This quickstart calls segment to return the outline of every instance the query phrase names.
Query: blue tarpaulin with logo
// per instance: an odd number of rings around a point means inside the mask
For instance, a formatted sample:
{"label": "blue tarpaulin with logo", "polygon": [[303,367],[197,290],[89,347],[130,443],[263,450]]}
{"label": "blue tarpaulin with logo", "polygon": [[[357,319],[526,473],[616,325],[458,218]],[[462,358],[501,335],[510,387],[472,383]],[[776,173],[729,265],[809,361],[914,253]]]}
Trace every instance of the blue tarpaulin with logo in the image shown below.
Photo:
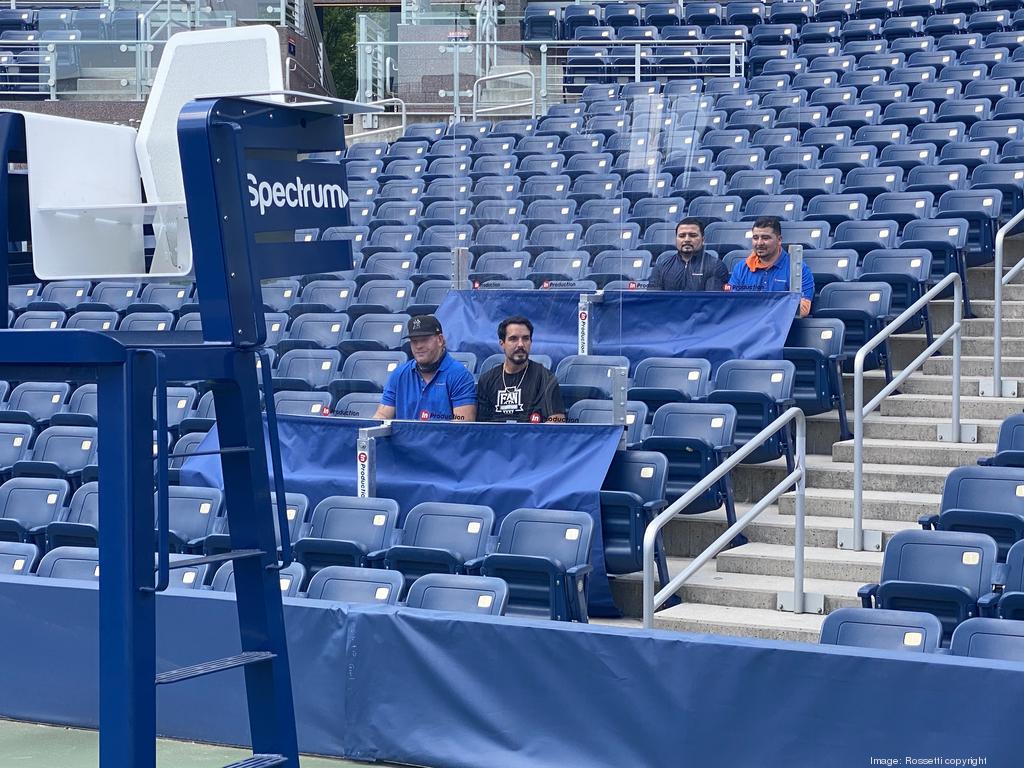
{"label": "blue tarpaulin with logo", "polygon": [[[792,293],[615,291],[603,294],[599,302],[590,303],[589,318],[590,353],[597,355],[625,355],[633,367],[646,357],[696,357],[708,359],[714,368],[728,359],[779,359],[798,306],[798,296]],[[450,350],[475,353],[480,360],[499,351],[496,328],[503,319],[515,315],[526,316],[534,325],[533,353],[549,355],[555,365],[564,357],[578,353],[579,291],[536,291],[466,290],[450,292],[437,311]]]}
{"label": "blue tarpaulin with logo", "polygon": [[[588,608],[594,616],[617,616],[605,571],[601,532],[599,492],[621,436],[622,427],[607,425],[562,424],[540,425],[394,421],[390,435],[376,440],[376,495],[397,500],[403,515],[416,504],[427,501],[480,504],[494,508],[498,521],[515,509],[525,507],[584,511],[594,517],[595,531]],[[329,495],[356,495],[356,439],[359,428],[381,424],[376,421],[337,418],[279,417],[279,430],[286,490],[308,495],[312,507]],[[219,456],[189,457],[182,469],[182,484],[223,487]],[[198,450],[216,450],[217,438],[214,429]]]}

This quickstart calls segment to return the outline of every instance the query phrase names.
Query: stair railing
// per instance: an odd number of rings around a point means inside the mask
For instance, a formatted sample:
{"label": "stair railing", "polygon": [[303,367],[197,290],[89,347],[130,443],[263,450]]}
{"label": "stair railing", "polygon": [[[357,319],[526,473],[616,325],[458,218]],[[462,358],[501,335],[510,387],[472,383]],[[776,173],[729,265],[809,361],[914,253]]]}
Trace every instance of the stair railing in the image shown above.
{"label": "stair railing", "polygon": [[[804,577],[806,458],[806,420],[802,410],[792,406],[756,435],[701,481],[652,520],[645,530],[643,546],[643,627],[653,628],[655,611],[679,590],[690,578],[719,553],[769,506],[791,488],[795,488],[794,580],[792,604],[793,613],[804,613]],[[695,500],[735,468],[741,461],[791,423],[795,423],[795,442],[796,452],[794,469],[767,494],[723,533],[683,571],[675,576],[655,594],[654,585],[655,548],[658,535],[665,526]],[[788,595],[779,594],[780,607],[788,600]]]}
{"label": "stair railing", "polygon": [[[857,351],[854,360],[854,453],[853,530],[839,531],[838,548],[859,551],[865,550],[865,533],[863,529],[863,463],[864,420],[888,395],[892,393],[952,338],[953,343],[952,360],[952,416],[948,431],[946,425],[939,425],[937,439],[944,442],[977,441],[977,427],[973,425],[962,425],[960,420],[962,319],[963,286],[960,274],[953,272],[945,277],[887,325]],[[940,335],[911,363],[892,378],[871,401],[864,405],[864,368],[867,355],[899,330],[902,325],[939,297],[949,286],[953,286],[953,324]],[[882,551],[882,538],[880,532],[869,532],[869,550]]]}
{"label": "stair railing", "polygon": [[1003,382],[1002,377],[1002,287],[1009,284],[1012,279],[1024,269],[1024,259],[1003,275],[1004,259],[1004,244],[1006,236],[1012,233],[1024,220],[1024,210],[1021,210],[997,231],[995,239],[994,256],[995,262],[994,291],[993,376],[991,380],[981,380],[979,392],[982,396],[1001,397],[1017,397],[1017,384],[1014,380]]}
{"label": "stair railing", "polygon": [[[478,119],[478,115],[528,106],[531,106],[531,118],[537,117],[538,113],[536,78],[532,71],[523,69],[504,73],[499,73],[478,78],[474,82],[472,92],[472,117],[474,121]],[[490,107],[479,107],[478,102],[481,91],[481,87],[484,83],[515,78],[518,77],[528,77],[530,82],[530,98],[519,102],[505,103]]]}

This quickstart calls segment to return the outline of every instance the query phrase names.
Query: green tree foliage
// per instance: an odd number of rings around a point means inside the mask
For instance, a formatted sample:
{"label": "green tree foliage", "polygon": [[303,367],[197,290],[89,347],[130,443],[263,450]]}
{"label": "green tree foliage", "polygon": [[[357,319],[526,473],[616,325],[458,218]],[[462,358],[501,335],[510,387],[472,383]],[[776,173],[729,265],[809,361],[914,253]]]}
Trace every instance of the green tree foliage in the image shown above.
{"label": "green tree foliage", "polygon": [[337,97],[345,99],[354,99],[357,88],[357,63],[356,52],[357,30],[357,17],[361,14],[370,14],[380,18],[379,14],[387,14],[389,8],[372,6],[357,7],[325,7],[323,13],[322,35],[327,58],[335,84]]}

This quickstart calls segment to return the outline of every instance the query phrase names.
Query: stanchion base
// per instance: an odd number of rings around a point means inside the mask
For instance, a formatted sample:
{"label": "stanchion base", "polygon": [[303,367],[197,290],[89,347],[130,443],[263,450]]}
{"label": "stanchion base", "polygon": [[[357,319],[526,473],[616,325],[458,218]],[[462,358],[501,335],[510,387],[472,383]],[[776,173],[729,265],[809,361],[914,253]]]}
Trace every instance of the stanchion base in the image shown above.
{"label": "stanchion base", "polygon": [[1018,381],[1011,379],[1002,379],[998,388],[996,386],[993,378],[982,378],[979,382],[979,395],[983,397],[1007,397],[1014,398],[1018,397]]}
{"label": "stanchion base", "polygon": [[944,423],[937,426],[937,442],[953,442],[975,444],[978,442],[978,426],[974,424],[961,423],[959,440],[954,441],[953,434],[952,424]]}
{"label": "stanchion base", "polygon": [[[802,613],[808,614],[825,615],[824,594],[804,592],[804,596]],[[777,611],[794,612],[795,606],[794,593],[791,591],[777,593]]]}
{"label": "stanchion base", "polygon": [[[878,531],[863,529],[863,551],[868,551],[881,552],[883,549],[882,532]],[[837,533],[837,548],[843,550],[854,550],[854,530],[852,529],[840,529]]]}

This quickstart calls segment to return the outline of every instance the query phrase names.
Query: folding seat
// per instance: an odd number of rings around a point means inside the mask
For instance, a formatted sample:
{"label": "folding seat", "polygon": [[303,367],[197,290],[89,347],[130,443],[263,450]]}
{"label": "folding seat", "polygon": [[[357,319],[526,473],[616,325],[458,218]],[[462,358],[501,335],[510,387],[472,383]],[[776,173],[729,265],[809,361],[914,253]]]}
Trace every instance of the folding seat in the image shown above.
{"label": "folding seat", "polygon": [[[299,563],[293,562],[289,566],[282,568],[278,572],[280,590],[283,597],[297,597],[300,591],[300,587],[307,577],[305,568]],[[211,587],[213,591],[234,593],[235,591],[233,563],[229,562],[218,569],[214,575]]]}
{"label": "folding seat", "polygon": [[766,167],[771,170],[778,170],[785,178],[792,170],[814,169],[818,167],[820,152],[816,147],[796,147],[792,148],[778,148],[771,151]]}
{"label": "folding seat", "polygon": [[[39,33],[51,31],[66,31],[71,29],[72,15],[72,11],[64,9],[39,9],[36,13],[36,28]],[[8,29],[28,29],[31,27],[12,27]]]}
{"label": "folding seat", "polygon": [[113,311],[77,311],[69,317],[64,327],[70,329],[83,329],[95,331],[106,331],[113,330],[117,325],[119,318],[118,313]]}
{"label": "folding seat", "polygon": [[938,82],[958,82],[964,87],[971,83],[980,79],[987,79],[988,75],[987,66],[983,64],[971,64],[969,65],[951,65],[944,67],[938,76]]}
{"label": "folding seat", "polygon": [[1011,60],[1010,52],[1006,49],[988,48],[972,49],[966,50],[959,55],[959,63],[962,65],[978,65],[987,67],[990,69],[997,64]]}
{"label": "folding seat", "polygon": [[876,18],[866,18],[864,19],[854,19],[843,24],[841,31],[841,39],[844,43],[848,41],[859,40],[873,40],[879,38],[882,32],[882,21]]}
{"label": "folding seat", "polygon": [[1003,619],[981,618],[971,618],[958,625],[954,631],[950,643],[950,653],[955,656],[989,659],[1018,662],[1024,659],[1024,622]]}
{"label": "folding seat", "polygon": [[369,564],[368,555],[378,553],[390,546],[394,538],[399,515],[398,504],[391,499],[329,496],[316,505],[308,524],[303,526],[302,536],[294,543],[295,558],[313,575],[322,568],[333,565],[365,566]]}
{"label": "folding seat", "polygon": [[733,174],[727,186],[727,193],[741,197],[745,201],[756,195],[770,195],[780,193],[782,184],[781,172],[774,170],[750,170],[748,171],[739,171]]}
{"label": "folding seat", "polygon": [[961,34],[945,34],[938,38],[936,45],[937,50],[946,50],[955,51],[958,55],[968,50],[984,47],[984,35],[979,33]]}
{"label": "folding seat", "polygon": [[820,169],[836,168],[844,175],[857,168],[870,168],[876,164],[877,150],[875,146],[854,146],[850,147],[831,147],[825,150],[820,161]]}
{"label": "folding seat", "polygon": [[[348,179],[353,181],[376,180],[383,175],[384,163],[379,160],[345,160],[345,172]],[[395,176],[395,178],[411,178],[411,176]],[[403,169],[399,166],[395,171],[400,173]],[[415,166],[415,161],[411,161]]]}
{"label": "folding seat", "polygon": [[738,171],[763,169],[766,153],[763,148],[753,147],[726,149],[719,154],[715,161],[715,170],[723,172],[728,176]]}
{"label": "folding seat", "polygon": [[[814,302],[814,317],[840,319],[845,324],[844,351],[847,355],[844,365],[844,372],[852,371],[854,356],[863,345],[881,331],[891,316],[890,309],[892,289],[888,283],[874,282],[834,282],[824,286]],[[866,356],[864,370],[884,369],[887,381],[891,381],[891,368],[887,342],[883,342]],[[841,228],[855,223],[841,224]]]}
{"label": "folding seat", "polygon": [[774,110],[777,116],[784,108],[805,106],[807,97],[806,92],[798,90],[789,90],[788,76],[767,75],[751,79],[751,92],[757,94],[757,89],[763,81],[765,90],[761,95],[761,108]]}
{"label": "folding seat", "polygon": [[775,123],[776,128],[793,128],[802,133],[814,128],[821,127],[827,122],[828,112],[827,108],[822,107],[807,107],[787,108],[781,111]]}
{"label": "folding seat", "polygon": [[[522,217],[524,207],[521,201],[516,200],[510,201],[484,200],[473,207],[473,214],[471,222],[477,229],[477,238],[479,238],[481,229],[489,224],[502,225],[514,225],[519,224]],[[422,261],[420,267],[420,272],[424,273]]]}
{"label": "folding seat", "polygon": [[449,253],[458,248],[468,247],[472,243],[473,227],[467,224],[459,224],[455,225],[432,225],[424,231],[419,244],[412,249],[421,257],[429,253],[440,252]]}
{"label": "folding seat", "polygon": [[393,605],[397,604],[403,583],[402,575],[396,572],[338,565],[325,567],[316,572],[310,580],[305,594],[307,598],[349,603],[382,603],[386,605]]}
{"label": "folding seat", "polygon": [[857,194],[820,194],[812,197],[807,201],[806,219],[826,222],[835,228],[844,221],[854,221],[863,219],[866,214],[868,203],[867,195]]}
{"label": "folding seat", "polygon": [[329,313],[310,312],[297,315],[288,331],[287,336],[276,345],[278,351],[281,355],[292,349],[324,349],[335,348],[342,342],[350,320],[349,315],[342,313]]}
{"label": "folding seat", "polygon": [[367,243],[361,250],[365,258],[381,252],[398,253],[412,253],[415,247],[420,242],[420,231],[418,226],[412,224],[408,225],[394,225],[387,224],[376,227],[369,236]]}
{"label": "folding seat", "polygon": [[1002,217],[1008,219],[1024,206],[1024,163],[1016,163],[1000,162],[980,165],[976,167],[971,175],[970,187],[977,189],[993,189],[1002,192],[1003,204]]}
{"label": "folding seat", "polygon": [[926,219],[931,217],[934,203],[934,195],[929,191],[918,191],[916,192],[891,192],[883,193],[875,197],[872,203],[872,212],[868,220],[892,220],[897,222],[901,228],[911,221],[917,219]]}
{"label": "folding seat", "polygon": [[439,201],[464,200],[470,200],[473,187],[472,179],[466,178],[451,178],[435,179],[428,184],[420,200],[426,208],[432,203]]}
{"label": "folding seat", "polygon": [[760,46],[765,45],[769,46],[790,45],[801,38],[800,28],[795,24],[790,23],[782,24],[771,23],[758,25],[750,30],[750,38],[753,46]]}
{"label": "folding seat", "polygon": [[530,119],[509,119],[495,122],[489,135],[493,137],[502,136],[512,136],[519,139],[525,136],[532,135],[536,128],[536,120]]}
{"label": "folding seat", "polygon": [[769,18],[772,23],[792,23],[801,25],[811,20],[815,12],[815,7],[813,3],[803,2],[797,2],[793,0],[781,0],[771,3],[769,10]]}
{"label": "folding seat", "polygon": [[38,294],[38,300],[29,302],[28,308],[34,310],[66,310],[86,301],[91,291],[92,286],[89,281],[67,280],[47,283]]}
{"label": "folding seat", "polygon": [[816,5],[816,11],[813,17],[818,21],[839,21],[845,24],[854,18],[858,4],[852,0],[820,0]]}
{"label": "folding seat", "polygon": [[60,411],[70,391],[70,385],[63,382],[22,382],[11,391],[4,410],[0,412],[0,421],[15,422],[33,424],[44,424]]}
{"label": "folding seat", "polygon": [[565,39],[576,39],[576,30],[580,29],[597,27],[601,26],[601,9],[598,5],[578,4],[566,6],[562,13],[563,35]]}
{"label": "folding seat", "polygon": [[726,128],[731,130],[736,129],[747,129],[751,134],[763,128],[772,128],[776,115],[775,110],[771,109],[752,109],[736,113],[726,122]]}
{"label": "folding seat", "polygon": [[[911,249],[903,248],[898,250],[873,250],[864,256],[859,281],[888,283],[892,289],[890,312],[893,316],[899,315],[920,298],[926,290],[932,274],[932,254],[924,249]],[[929,345],[933,337],[930,317],[927,306],[903,324],[896,332],[905,333],[925,328]]]}
{"label": "folding seat", "polygon": [[81,302],[78,306],[79,310],[110,311],[123,312],[131,305],[137,303],[140,291],[140,282],[118,282],[107,281],[96,284],[87,301]]}
{"label": "folding seat", "polygon": [[620,28],[617,32],[617,40],[626,42],[647,41],[653,41],[660,38],[659,29],[655,26],[648,25],[646,26],[628,26]]}
{"label": "folding seat", "polygon": [[860,168],[855,168],[849,172],[845,181],[844,192],[848,194],[865,194],[870,198],[885,192],[899,191],[904,173],[902,168],[893,166],[894,167]]}
{"label": "folding seat", "polygon": [[783,358],[794,365],[792,395],[795,405],[803,410],[806,415],[825,413],[837,410],[840,421],[840,440],[849,439],[841,365],[844,354],[844,326],[841,320],[810,317],[795,319],[787,337],[783,351]]}
{"label": "folding seat", "polygon": [[565,165],[564,170],[558,169],[558,173],[564,173],[574,180],[585,174],[591,173],[606,173],[610,171],[614,159],[610,153],[595,153],[593,154],[580,154],[572,156]]}
{"label": "folding seat", "polygon": [[[186,432],[174,444],[169,463],[169,482],[176,484],[180,483],[180,469],[187,457],[197,450],[206,436],[206,432]],[[90,484],[86,483],[83,488]]]}
{"label": "folding seat", "polygon": [[673,185],[673,196],[682,198],[689,201],[704,195],[718,195],[724,191],[726,184],[726,175],[720,171],[707,171],[709,172],[680,173]]}
{"label": "folding seat", "polygon": [[792,58],[794,54],[792,45],[778,43],[761,45],[755,44],[750,47],[747,56],[747,60],[753,75],[761,74],[766,63],[772,60],[781,59],[788,59]]}
{"label": "folding seat", "polygon": [[[314,349],[292,349],[282,355],[275,371],[275,390],[286,390],[306,391],[324,388],[337,371],[341,361],[341,353],[335,349],[328,350]],[[364,315],[358,319],[357,323],[367,317],[375,317],[371,315]]]}
{"label": "folding seat", "polygon": [[985,120],[974,123],[970,128],[969,137],[972,142],[984,142],[993,141],[1001,146],[1009,141],[1018,139],[1024,136],[1024,119],[991,120]]}
{"label": "folding seat", "polygon": [[688,2],[684,8],[685,20],[686,24],[704,27],[711,25],[720,23],[723,18],[723,6],[718,3],[712,2]]}
{"label": "folding seat", "polygon": [[[603,151],[609,154],[616,160],[621,159],[623,155],[645,155],[656,151],[657,137],[652,137],[645,132],[625,133],[611,135],[604,143]],[[604,140],[604,134],[586,134],[581,137],[592,140]]]}
{"label": "folding seat", "polygon": [[907,127],[902,125],[867,125],[858,129],[855,138],[855,147],[873,146],[879,153],[889,146],[905,144],[907,139]]}
{"label": "folding seat", "polygon": [[866,19],[870,18],[884,20],[894,16],[897,12],[897,0],[861,0],[857,13],[858,19]]}
{"label": "folding seat", "polygon": [[856,279],[858,256],[856,252],[850,249],[833,249],[806,250],[804,254],[804,260],[814,277],[816,294],[820,292],[822,287],[832,282],[847,282]]}
{"label": "folding seat", "polygon": [[630,220],[645,228],[654,222],[677,222],[682,215],[687,209],[686,201],[682,198],[670,197],[653,197],[639,199],[634,206]]}
{"label": "folding seat", "polygon": [[580,355],[569,355],[560,361],[555,371],[561,389],[563,400],[567,407],[580,399],[612,399],[612,384],[611,369],[619,367],[629,368],[628,358],[620,356]]}
{"label": "folding seat", "polygon": [[943,150],[947,144],[962,142],[966,139],[967,132],[966,127],[963,123],[942,123],[940,124],[923,124],[915,126],[911,132],[910,140],[915,143],[932,143],[939,149],[941,159]]}
{"label": "folding seat", "polygon": [[30,541],[35,538],[41,538],[46,525],[59,519],[62,515],[65,501],[70,495],[70,486],[65,479],[34,477],[16,477],[0,485],[0,540],[11,541]]}
{"label": "folding seat", "polygon": [[431,144],[426,156],[427,161],[432,161],[443,158],[463,158],[470,155],[475,141],[473,136],[455,136],[450,133]]}
{"label": "folding seat", "polygon": [[874,219],[870,221],[853,221],[843,222],[838,225],[833,237],[833,248],[849,248],[855,250],[863,257],[868,251],[883,248],[895,248],[897,242],[898,222],[891,219]]}
{"label": "folding seat", "polygon": [[776,194],[774,195],[757,195],[748,199],[743,211],[742,221],[751,222],[763,216],[774,216],[788,222],[802,218],[803,199],[799,195],[787,194]]}
{"label": "folding seat", "polygon": [[922,612],[844,607],[836,610],[827,615],[821,630],[819,644],[869,648],[890,651],[905,651],[921,653],[933,653],[938,652],[942,635],[942,625],[934,615]]}
{"label": "folding seat", "polygon": [[529,237],[529,244],[523,249],[535,257],[546,251],[576,251],[582,237],[582,227],[577,224],[566,224],[562,225],[548,224],[541,224],[532,231]]}
{"label": "folding seat", "polygon": [[46,553],[40,560],[35,574],[40,577],[98,581],[99,577],[99,556],[98,549],[79,547],[60,547]]}
{"label": "folding seat", "polygon": [[354,301],[356,293],[356,284],[349,280],[313,280],[303,288],[299,301],[291,307],[293,312],[344,312]]}
{"label": "folding seat", "polygon": [[789,245],[801,245],[806,249],[822,249],[828,245],[830,230],[828,223],[823,221],[782,221],[783,239]]}
{"label": "folding seat", "polygon": [[519,198],[526,207],[537,200],[564,199],[568,196],[572,183],[568,176],[563,175],[544,177],[535,177],[527,180],[523,186]]}
{"label": "folding seat", "polygon": [[841,188],[841,173],[835,170],[821,169],[812,170],[796,169],[788,173],[781,194],[792,195],[800,195],[805,202],[818,195],[831,195],[838,194]]}
{"label": "folding seat", "polygon": [[275,280],[264,282],[261,288],[264,307],[271,312],[287,312],[292,305],[297,301],[300,291],[299,280]]}
{"label": "folding seat", "polygon": [[854,70],[857,65],[857,58],[851,55],[838,55],[836,56],[822,56],[809,63],[807,70],[808,74],[814,74],[831,73],[838,78],[848,71]]}
{"label": "folding seat", "polygon": [[285,313],[271,313],[269,312],[264,315],[266,334],[266,346],[273,347],[286,336],[289,316]]}
{"label": "folding seat", "polygon": [[366,392],[377,393],[382,392],[388,378],[392,372],[407,360],[405,353],[398,351],[355,351],[347,357],[338,375],[330,381],[328,388],[334,398],[339,401],[347,394],[355,392]]}
{"label": "folding seat", "polygon": [[19,542],[1,542],[0,547],[0,574],[9,575],[29,575],[36,566],[39,559],[39,548],[34,544]]}
{"label": "folding seat", "polygon": [[574,134],[564,138],[561,142],[558,152],[569,160],[576,154],[587,154],[600,153],[603,149],[605,142],[605,138],[603,134]]}
{"label": "folding seat", "polygon": [[17,462],[25,459],[30,454],[29,447],[35,434],[34,428],[30,424],[8,423],[0,422],[0,478],[9,479],[13,465]]}
{"label": "folding seat", "polygon": [[792,79],[807,71],[808,63],[807,59],[798,56],[791,59],[778,59],[772,60],[766,63],[762,71],[762,75],[787,76]]}
{"label": "folding seat", "polygon": [[907,66],[895,70],[891,73],[888,85],[905,84],[911,87],[915,86],[921,83],[932,82],[936,82],[935,68],[928,66]]}
{"label": "folding seat", "polygon": [[995,119],[1017,119],[1024,118],[1024,97],[1013,96],[1005,98],[1001,98],[996,102],[992,116]]}
{"label": "folding seat", "polygon": [[442,122],[437,122],[433,123],[414,123],[407,125],[403,135],[399,141],[410,141],[425,140],[431,143],[444,136],[447,128],[446,124]]}
{"label": "folding seat", "polygon": [[971,189],[967,190],[955,190],[943,193],[938,202],[936,218],[966,220],[969,225],[966,252],[966,266],[977,266],[991,261],[995,243],[995,235],[1003,205],[1002,194],[998,189]]}
{"label": "folding seat", "polygon": [[880,583],[862,586],[858,592],[864,607],[929,612],[941,621],[945,641],[959,623],[980,614],[978,600],[991,592],[993,566],[996,562],[997,548],[991,537],[981,534],[946,531],[905,530],[895,534],[886,547]]}
{"label": "folding seat", "polygon": [[[408,314],[382,314],[372,313],[358,316],[352,324],[348,339],[340,344],[340,348],[346,355],[358,351],[372,351],[393,350],[401,348],[406,325],[409,319]],[[325,361],[320,360],[318,364],[323,372],[329,373],[337,368],[323,368]],[[282,356],[282,361],[277,364],[279,372],[284,361]]]}
{"label": "folding seat", "polygon": [[751,240],[751,222],[721,222],[708,225],[705,229],[705,249],[711,248],[722,254],[732,250],[746,249],[749,253]]}
{"label": "folding seat", "polygon": [[[548,200],[538,199],[530,203],[526,213],[526,217],[522,224],[532,231],[541,223],[558,224],[571,224],[576,214],[577,204],[575,200]],[[495,248],[492,250],[512,250],[510,241],[506,240],[500,243],[494,242]],[[477,245],[490,245],[496,238],[487,237],[484,242],[481,242],[478,232]]]}
{"label": "folding seat", "polygon": [[52,426],[39,433],[32,448],[31,459],[20,460],[13,465],[12,470],[15,476],[30,476],[63,479],[77,484],[85,467],[96,463],[96,439],[97,431],[95,427],[70,426]]}
{"label": "folding seat", "polygon": [[[474,244],[469,247],[471,253],[475,255],[493,251],[518,251],[527,240],[528,228],[525,224],[487,224],[480,228],[474,240]],[[573,201],[550,201],[555,204],[548,207],[554,212],[561,211],[567,209],[574,209]],[[531,207],[538,205],[535,201]]]}
{"label": "folding seat", "polygon": [[803,138],[800,143],[804,146],[812,146],[817,148],[822,152],[830,146],[849,146],[852,138],[852,130],[847,126],[809,127],[803,134]]}
{"label": "folding seat", "polygon": [[706,360],[695,358],[669,358],[655,357],[641,360],[637,365],[632,384],[627,393],[627,400],[644,402],[651,413],[667,403],[679,403],[697,401],[702,397],[708,385],[711,375],[710,363]]}
{"label": "folding seat", "polygon": [[800,133],[797,128],[763,128],[755,133],[749,144],[750,148],[762,148],[767,152],[780,147],[790,148],[798,145]]}
{"label": "folding seat", "polygon": [[933,36],[937,38],[943,36],[961,34],[967,30],[967,18],[966,14],[958,13],[941,13],[931,15],[925,20],[924,27],[924,33]]}
{"label": "folding seat", "polygon": [[[741,219],[743,208],[743,200],[737,196],[724,195],[713,197],[709,196],[697,198],[691,202],[686,211],[687,215],[702,219],[706,224],[718,222],[735,222]],[[676,223],[672,222],[673,228]]]}
{"label": "folding seat", "polygon": [[332,396],[327,392],[309,392],[281,391],[274,394],[275,407],[279,415],[298,416],[326,416],[331,414]]}
{"label": "folding seat", "polygon": [[650,272],[652,259],[650,252],[643,250],[610,250],[598,253],[594,258],[587,278],[597,283],[600,288],[609,282],[619,280],[643,281]]}
{"label": "folding seat", "polygon": [[925,143],[921,144],[889,145],[883,148],[878,159],[879,166],[888,167],[898,167],[908,172],[914,167],[932,165],[936,162],[937,150],[934,144]]}
{"label": "folding seat", "polygon": [[724,4],[725,20],[730,24],[737,24],[749,27],[753,27],[764,22],[766,15],[765,4],[760,2],[741,2],[729,2]]}
{"label": "folding seat", "polygon": [[29,304],[37,299],[40,291],[41,283],[26,283],[28,284],[9,285],[8,290],[8,307],[15,310],[24,310]]}
{"label": "folding seat", "polygon": [[839,78],[839,87],[852,87],[856,88],[860,101],[865,102],[871,101],[869,98],[864,98],[863,93],[866,88],[874,86],[884,85],[888,76],[887,70],[883,69],[859,69],[851,71],[847,71]]}
{"label": "folding seat", "polygon": [[[928,67],[936,70],[939,74],[939,79],[941,82],[941,72],[948,66],[957,64],[958,56],[954,51],[944,50],[925,51],[924,50],[912,52],[907,60],[907,64],[912,67]],[[953,79],[945,82],[954,82],[961,84],[959,80]]]}
{"label": "folding seat", "polygon": [[840,38],[840,34],[841,24],[837,22],[822,21],[818,22],[811,22],[803,25],[800,29],[800,40],[804,43],[819,43],[838,42]]}
{"label": "folding seat", "polygon": [[611,198],[607,199],[594,199],[585,201],[580,207],[574,222],[582,226],[585,232],[592,224],[622,221],[629,215],[629,201],[624,198]]}
{"label": "folding seat", "polygon": [[761,97],[755,93],[742,93],[738,94],[727,94],[719,97],[715,103],[715,109],[725,111],[729,119],[738,112],[755,109],[759,106]]}
{"label": "folding seat", "polygon": [[967,189],[968,177],[968,169],[961,165],[940,165],[938,166],[920,166],[911,169],[908,175],[904,192],[914,192],[927,191],[938,197],[944,192],[953,189]]}
{"label": "folding seat", "polygon": [[349,147],[345,155],[345,159],[372,160],[376,160],[383,159],[387,154],[389,147],[388,142],[362,142]]}
{"label": "folding seat", "polygon": [[573,251],[571,252],[544,252],[539,255],[533,265],[532,271],[528,273],[526,277],[539,287],[544,282],[581,279],[589,270],[589,255],[581,251]]}
{"label": "folding seat", "polygon": [[[553,156],[559,145],[560,140],[557,134],[553,134],[544,136],[538,136],[531,134],[524,137],[517,142],[514,154],[521,163],[526,157],[535,155],[546,156]],[[577,121],[582,118],[576,118]]]}
{"label": "folding seat", "polygon": [[[515,139],[510,137],[499,137],[487,136],[478,140],[474,145],[470,155],[471,159],[478,160],[484,157],[497,156],[506,156],[511,154],[515,147],[516,143]],[[568,105],[578,109],[575,105]]]}
{"label": "folding seat", "polygon": [[887,83],[892,84],[900,82],[898,78],[894,80],[893,74],[905,66],[906,54],[901,51],[892,50],[878,53],[862,54],[858,61],[859,69],[884,71],[888,74]]}
{"label": "folding seat", "polygon": [[795,55],[800,58],[806,59],[809,65],[819,58],[826,57],[833,57],[841,54],[841,45],[836,42],[830,42],[828,43],[802,43],[795,51]]}
{"label": "folding seat", "polygon": [[497,616],[504,614],[508,600],[508,586],[504,580],[490,577],[431,573],[419,579],[410,587],[405,607],[443,611],[473,613]]}
{"label": "folding seat", "polygon": [[935,109],[934,104],[928,101],[922,102],[892,103],[885,107],[882,118],[882,124],[896,128],[903,126],[903,141],[905,141],[906,131],[919,125],[931,123],[934,118]]}

